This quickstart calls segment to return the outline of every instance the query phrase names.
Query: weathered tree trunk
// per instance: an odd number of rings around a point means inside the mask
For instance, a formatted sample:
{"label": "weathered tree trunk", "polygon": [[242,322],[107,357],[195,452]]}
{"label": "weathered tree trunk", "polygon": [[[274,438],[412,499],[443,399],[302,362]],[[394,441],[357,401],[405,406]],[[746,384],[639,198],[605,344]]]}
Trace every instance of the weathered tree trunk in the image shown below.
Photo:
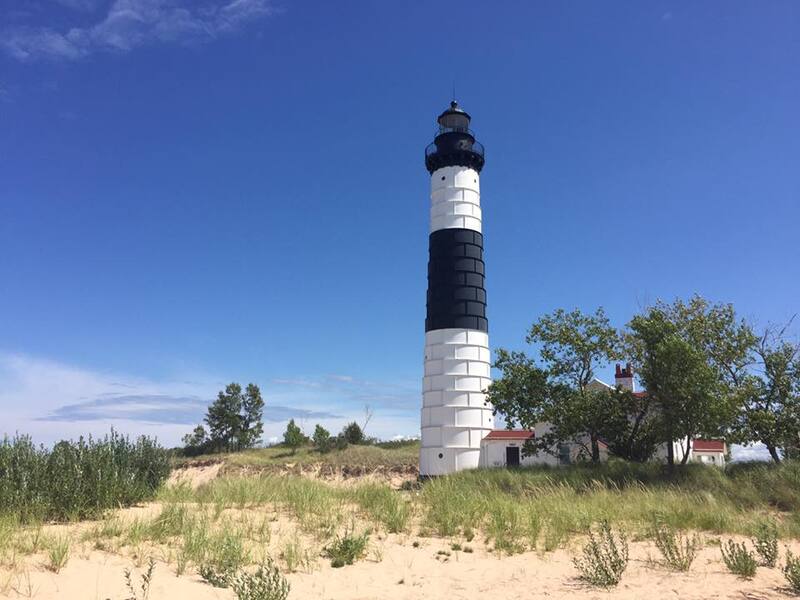
{"label": "weathered tree trunk", "polygon": [[781,464],[781,459],[777,449],[774,445],[770,444],[765,444],[769,453],[773,460],[777,464]]}
{"label": "weathered tree trunk", "polygon": [[674,443],[671,439],[667,444],[667,460],[669,472],[672,473],[674,470]]}
{"label": "weathered tree trunk", "polygon": [[600,456],[599,445],[598,440],[596,435],[591,435],[592,462],[597,465],[600,461]]}

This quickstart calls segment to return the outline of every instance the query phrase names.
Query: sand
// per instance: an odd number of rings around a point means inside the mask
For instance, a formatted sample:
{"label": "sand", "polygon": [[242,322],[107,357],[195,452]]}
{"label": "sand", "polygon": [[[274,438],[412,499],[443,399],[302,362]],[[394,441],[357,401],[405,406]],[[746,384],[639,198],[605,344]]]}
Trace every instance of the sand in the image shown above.
{"label": "sand", "polygon": [[[513,556],[497,557],[480,544],[472,544],[474,553],[452,552],[446,540],[392,535],[382,540],[372,538],[369,556],[355,565],[334,569],[321,557],[312,572],[288,574],[292,599],[355,600],[408,600],[424,598],[473,599],[490,597],[510,600],[540,598],[704,599],[759,599],[786,598],[789,594],[779,569],[759,568],[757,576],[748,582],[725,571],[717,546],[705,546],[688,574],[672,573],[652,561],[659,554],[649,542],[631,542],[631,562],[619,587],[607,591],[589,587],[577,579],[572,560],[580,548],[577,540],[568,548],[544,555],[530,552]],[[52,600],[127,600],[130,596],[124,584],[124,569],[134,567],[134,580],[141,569],[135,569],[132,558],[97,551],[83,552],[77,551],[59,575],[46,570],[43,556],[31,557],[13,573],[0,569],[0,597]],[[210,587],[191,571],[176,577],[174,566],[158,561],[150,595],[151,600],[234,599],[232,591]],[[436,555],[439,550],[451,551],[451,556]],[[280,523],[275,526],[288,531],[290,524]],[[797,543],[792,543],[795,553],[800,552]],[[416,548],[411,544],[415,539],[421,544]]]}
{"label": "sand", "polygon": [[[479,538],[466,543],[474,552],[452,551],[451,540],[413,536],[408,534],[372,535],[366,559],[336,570],[320,555],[321,543],[297,530],[297,524],[286,515],[266,506],[243,510],[226,509],[220,523],[246,518],[270,523],[269,546],[259,548],[278,558],[288,540],[299,539],[309,552],[313,564],[304,567],[307,571],[287,574],[291,587],[290,600],[397,600],[440,599],[457,600],[497,598],[508,600],[544,598],[657,599],[663,598],[760,600],[792,596],[779,569],[759,568],[755,579],[745,581],[729,573],[721,560],[717,536],[701,534],[706,543],[688,573],[674,573],[657,563],[659,553],[650,541],[630,542],[631,560],[619,586],[609,590],[595,589],[579,580],[571,558],[579,555],[583,540],[574,538],[567,547],[544,555],[532,551],[512,556],[498,556]],[[191,567],[182,575],[177,577],[169,549],[156,547],[118,550],[113,553],[94,549],[89,542],[80,543],[80,534],[97,524],[85,523],[45,527],[47,535],[68,536],[73,543],[68,564],[57,574],[46,569],[47,558],[42,554],[18,558],[15,568],[0,566],[0,598],[34,598],[42,600],[131,600],[124,578],[125,569],[133,569],[135,583],[147,562],[136,558],[136,551],[141,556],[153,556],[157,562],[149,599],[154,600],[234,599],[232,591],[213,587],[204,582]],[[173,483],[184,481],[194,487],[218,476],[220,463],[180,470],[173,475]],[[117,511],[116,516],[121,522],[156,516],[162,507],[153,503]],[[796,556],[800,553],[800,540],[788,544]]]}

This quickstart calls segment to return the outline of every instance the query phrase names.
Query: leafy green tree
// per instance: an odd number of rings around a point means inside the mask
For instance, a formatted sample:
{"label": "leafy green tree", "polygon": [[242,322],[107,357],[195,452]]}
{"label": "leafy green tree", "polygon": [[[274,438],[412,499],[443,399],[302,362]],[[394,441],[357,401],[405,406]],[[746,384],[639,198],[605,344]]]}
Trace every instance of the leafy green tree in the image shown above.
{"label": "leafy green tree", "polygon": [[361,427],[355,421],[346,425],[341,433],[341,437],[349,444],[357,445],[364,444],[366,440],[365,436]]}
{"label": "leafy green tree", "polygon": [[284,444],[292,450],[292,454],[295,454],[297,449],[306,442],[306,437],[302,432],[299,426],[297,426],[293,418],[291,419],[287,425],[284,435]]}
{"label": "leafy green tree", "polygon": [[321,425],[317,424],[312,437],[312,441],[315,448],[322,453],[328,453],[332,448],[334,442],[329,431],[322,427]]}
{"label": "leafy green tree", "polygon": [[[628,349],[638,368],[638,373],[654,404],[656,424],[660,441],[667,444],[668,464],[672,467],[675,463],[673,442],[687,443],[697,435],[714,437],[724,435],[730,431],[738,406],[742,402],[744,385],[754,340],[751,330],[745,322],[737,318],[732,305],[712,304],[697,295],[685,302],[679,299],[670,304],[659,302],[631,320],[627,337]],[[688,449],[684,448],[682,463],[688,461]]]}
{"label": "leafy green tree", "polygon": [[539,422],[547,422],[551,427],[527,445],[526,452],[542,450],[552,453],[555,443],[569,441],[582,444],[594,463],[600,460],[600,440],[627,428],[627,416],[617,391],[592,384],[597,368],[621,357],[621,339],[616,329],[611,326],[601,307],[593,314],[585,314],[577,309],[570,312],[560,309],[539,319],[530,329],[526,342],[538,345],[542,368],[523,353],[498,350],[495,365],[504,374],[489,387],[488,396],[496,411],[504,415],[508,424],[532,428]]}
{"label": "leafy green tree", "polygon": [[792,455],[797,443],[800,430],[800,345],[787,342],[784,336],[789,325],[778,331],[768,328],[760,339],[756,348],[757,363],[753,373],[744,380],[743,402],[734,427],[737,441],[742,443],[763,442],[774,462],[781,463],[781,452],[785,456]]}
{"label": "leafy green tree", "polygon": [[201,426],[196,427],[192,434],[183,438],[188,447],[197,447],[201,442],[203,447],[213,451],[236,451],[251,447],[259,442],[263,433],[262,417],[264,404],[259,388],[252,383],[248,385],[244,394],[239,383],[230,383],[224,390],[219,392],[216,400],[208,407],[205,419],[208,429],[207,433]]}
{"label": "leafy green tree", "polygon": [[208,439],[206,429],[201,425],[197,425],[193,431],[182,438],[183,443],[185,447],[184,451],[186,455],[195,455],[203,453],[208,448]]}
{"label": "leafy green tree", "polygon": [[242,408],[242,389],[238,383],[230,383],[224,390],[219,392],[216,400],[208,407],[205,421],[208,426],[210,445],[214,450],[231,452],[238,449],[238,444],[241,438],[242,426],[242,418],[240,413]]}
{"label": "leafy green tree", "polygon": [[264,402],[261,395],[260,388],[256,385],[251,383],[247,385],[242,401],[241,418],[242,416],[241,429],[239,435],[239,449],[253,447],[259,443],[263,434],[263,421],[262,421]]}

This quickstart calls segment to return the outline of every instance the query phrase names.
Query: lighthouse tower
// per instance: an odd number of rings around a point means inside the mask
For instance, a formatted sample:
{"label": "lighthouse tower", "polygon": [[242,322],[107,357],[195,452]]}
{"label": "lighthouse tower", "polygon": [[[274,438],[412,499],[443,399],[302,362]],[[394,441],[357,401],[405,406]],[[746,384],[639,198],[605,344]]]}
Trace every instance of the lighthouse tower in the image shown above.
{"label": "lighthouse tower", "polygon": [[431,178],[431,195],[425,356],[421,423],[420,476],[436,476],[479,466],[481,440],[493,427],[492,407],[487,403],[485,392],[490,382],[490,358],[484,277],[482,218],[480,203],[480,172],[484,164],[484,150],[469,128],[471,117],[454,102],[438,118],[438,133],[425,152],[425,162]]}

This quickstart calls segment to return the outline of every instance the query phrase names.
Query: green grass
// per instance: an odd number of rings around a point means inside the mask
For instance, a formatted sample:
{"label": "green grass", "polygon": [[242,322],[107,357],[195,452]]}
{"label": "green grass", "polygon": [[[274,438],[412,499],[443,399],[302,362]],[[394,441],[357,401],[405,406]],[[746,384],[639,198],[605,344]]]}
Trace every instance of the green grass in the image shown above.
{"label": "green grass", "polygon": [[289,448],[281,446],[247,450],[235,453],[205,455],[188,459],[179,459],[176,464],[187,465],[219,460],[232,470],[244,467],[257,468],[267,470],[283,470],[290,466],[297,467],[316,465],[338,469],[353,475],[357,475],[379,469],[416,471],[419,454],[419,441],[410,442],[387,442],[374,445],[351,445],[344,449],[321,453],[309,446],[299,448],[294,455]]}

